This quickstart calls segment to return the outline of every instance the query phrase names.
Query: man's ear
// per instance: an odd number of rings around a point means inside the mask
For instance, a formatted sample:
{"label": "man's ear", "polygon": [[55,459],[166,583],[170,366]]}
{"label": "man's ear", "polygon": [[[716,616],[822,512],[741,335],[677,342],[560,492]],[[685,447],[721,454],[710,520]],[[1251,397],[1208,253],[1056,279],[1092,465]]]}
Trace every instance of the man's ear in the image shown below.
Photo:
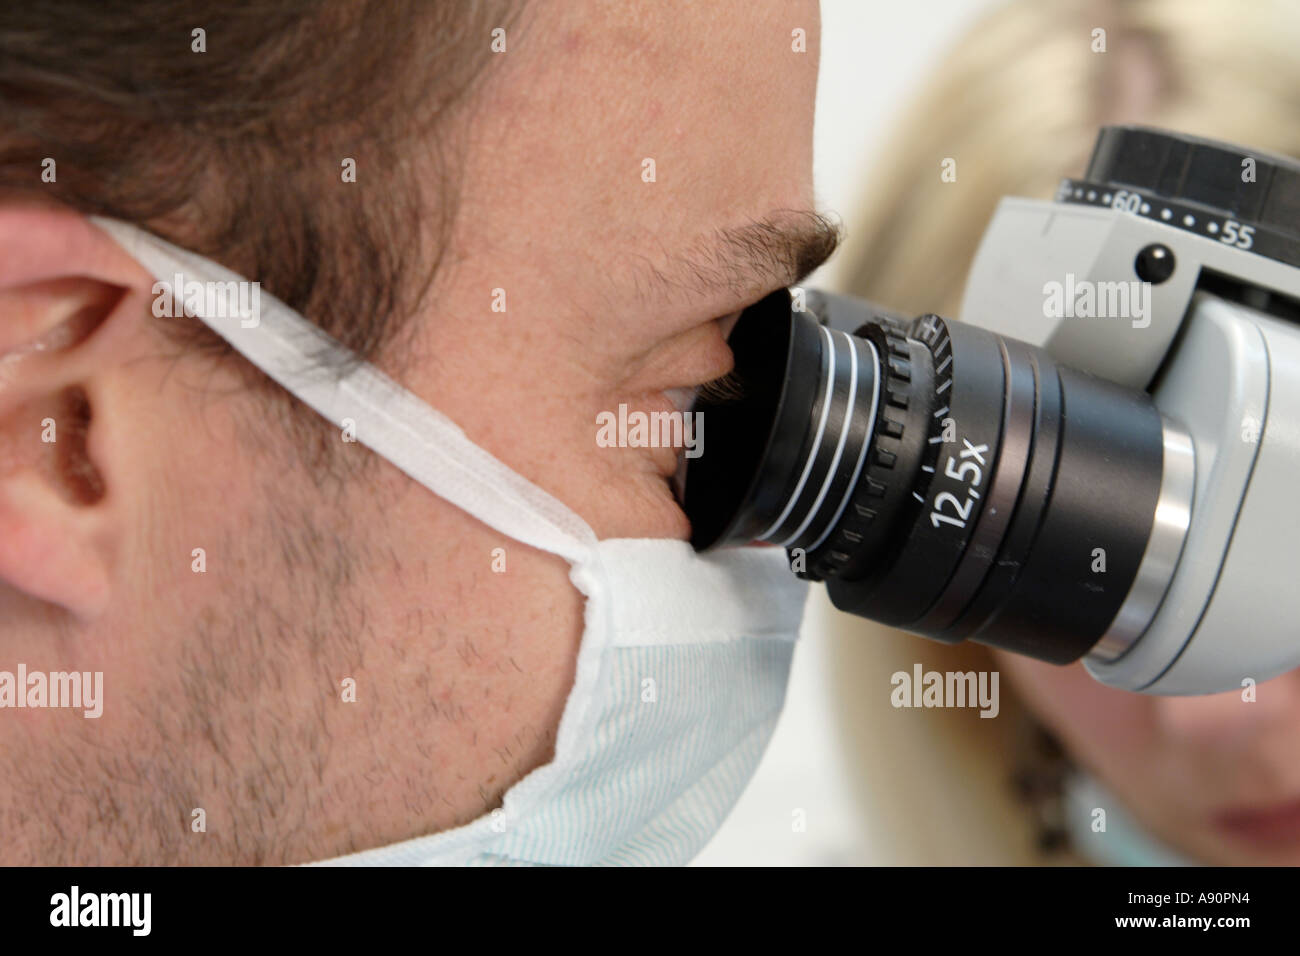
{"label": "man's ear", "polygon": [[129,382],[129,363],[145,338],[153,279],[112,240],[82,216],[58,210],[0,205],[0,589],[7,587],[88,620],[103,612],[111,599],[114,568],[130,508],[123,505],[123,489],[133,482],[135,441],[120,440],[130,427],[123,384]]}

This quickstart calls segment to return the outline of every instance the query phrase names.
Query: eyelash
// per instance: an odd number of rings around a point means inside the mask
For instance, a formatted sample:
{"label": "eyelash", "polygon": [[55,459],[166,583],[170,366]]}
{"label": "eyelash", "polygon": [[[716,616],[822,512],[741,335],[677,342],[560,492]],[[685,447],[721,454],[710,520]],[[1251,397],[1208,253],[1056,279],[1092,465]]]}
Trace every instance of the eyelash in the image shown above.
{"label": "eyelash", "polygon": [[734,369],[723,376],[700,385],[697,389],[697,396],[713,402],[724,402],[737,401],[744,396],[744,382]]}

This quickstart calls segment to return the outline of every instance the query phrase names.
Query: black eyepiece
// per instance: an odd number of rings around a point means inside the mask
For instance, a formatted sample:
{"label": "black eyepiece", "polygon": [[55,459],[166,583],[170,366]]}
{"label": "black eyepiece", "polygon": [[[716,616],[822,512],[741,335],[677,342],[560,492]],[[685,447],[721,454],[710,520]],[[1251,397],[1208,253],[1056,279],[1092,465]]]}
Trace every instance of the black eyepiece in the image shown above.
{"label": "black eyepiece", "polygon": [[710,466],[688,471],[685,492],[688,514],[695,515],[692,542],[699,549],[762,540],[793,548],[816,549],[826,540],[846,506],[863,466],[879,395],[876,348],[869,339],[826,328],[810,313],[793,310],[789,293],[780,290],[744,312],[728,340],[736,359],[734,376],[739,382],[741,398],[704,398],[695,403],[715,435]]}
{"label": "black eyepiece", "polygon": [[906,322],[859,300],[812,291],[794,299],[782,289],[746,310],[731,333],[740,397],[700,396],[692,410],[704,413],[711,442],[702,457],[688,461],[680,494],[699,550],[763,540],[787,548],[794,572],[826,583],[838,608],[947,642],[973,639],[1060,664],[1080,657],[1111,632],[1136,578],[1152,531],[1170,449],[1179,444],[1147,395],[1057,364],[1042,350],[982,329],[928,315]]}

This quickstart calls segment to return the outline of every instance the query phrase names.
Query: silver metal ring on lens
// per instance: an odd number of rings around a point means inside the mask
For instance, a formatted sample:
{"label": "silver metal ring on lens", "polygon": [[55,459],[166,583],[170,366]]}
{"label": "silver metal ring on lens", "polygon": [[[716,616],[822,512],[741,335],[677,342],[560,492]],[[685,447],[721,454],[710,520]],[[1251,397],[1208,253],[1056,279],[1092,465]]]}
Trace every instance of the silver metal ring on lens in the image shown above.
{"label": "silver metal ring on lens", "polygon": [[[870,340],[850,337],[850,342],[860,362],[866,362],[868,357],[859,353],[864,345],[870,352],[872,388],[870,405],[867,411],[867,428],[859,450],[852,476],[833,515],[825,525],[821,535],[805,548],[808,553],[816,550],[834,530],[856,490],[874,435],[874,427],[879,403],[882,378],[879,355],[875,346]],[[852,420],[846,417],[846,430]],[[857,401],[862,401],[862,395],[857,395]]]}
{"label": "silver metal ring on lens", "polygon": [[823,351],[825,381],[823,403],[820,411],[817,432],[800,477],[784,508],[774,522],[764,531],[756,536],[757,540],[768,541],[788,519],[804,489],[814,465],[825,431],[834,396],[835,358],[834,340],[831,332],[822,326],[818,332],[826,339],[826,347]]}
{"label": "silver metal ring on lens", "polygon": [[[840,419],[840,427],[837,434],[823,437],[835,442],[835,450],[822,482],[816,498],[808,508],[802,521],[785,539],[777,543],[782,547],[789,547],[802,536],[816,516],[831,484],[836,477],[838,464],[853,424],[853,416],[858,383],[857,349],[853,347],[851,337],[842,332],[832,332],[824,329],[831,344],[838,335],[848,343],[849,373],[847,377],[848,391],[843,401],[844,406]],[[810,464],[816,459],[819,449],[815,448],[809,459]]]}
{"label": "silver metal ring on lens", "polygon": [[1191,436],[1183,427],[1162,417],[1163,435],[1163,467],[1161,485],[1151,533],[1141,562],[1129,592],[1107,631],[1088,654],[1088,660],[1110,664],[1128,651],[1148,628],[1162,602],[1173,576],[1190,523],[1195,484],[1195,453]]}
{"label": "silver metal ring on lens", "polygon": [[[779,515],[758,538],[786,547],[795,546],[809,550],[821,543],[831,532],[834,520],[840,516],[861,472],[867,449],[871,442],[880,389],[879,357],[872,343],[840,331],[821,327],[824,381],[813,439],[797,483]],[[843,465],[854,463],[851,477]]]}

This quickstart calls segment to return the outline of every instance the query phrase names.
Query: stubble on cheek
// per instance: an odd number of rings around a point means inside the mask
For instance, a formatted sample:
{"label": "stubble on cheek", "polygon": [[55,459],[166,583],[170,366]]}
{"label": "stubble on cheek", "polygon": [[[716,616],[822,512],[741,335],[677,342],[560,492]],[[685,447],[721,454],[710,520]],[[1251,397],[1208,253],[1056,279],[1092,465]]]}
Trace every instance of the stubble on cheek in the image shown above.
{"label": "stubble on cheek", "polygon": [[47,710],[37,718],[48,724],[0,755],[0,829],[5,835],[0,861],[11,864],[76,865],[287,862],[306,827],[330,753],[324,711],[327,649],[356,641],[364,610],[329,583],[347,574],[310,531],[281,529],[280,546],[303,556],[318,553],[326,570],[322,580],[291,572],[288,581],[275,581],[280,564],[273,533],[261,530],[208,542],[207,561],[239,570],[218,572],[198,593],[210,596],[196,607],[159,598],[158,607],[185,612],[169,619],[151,616],[146,605],[135,618],[136,634],[110,637],[134,650],[104,676],[104,715],[95,721]]}
{"label": "stubble on cheek", "polygon": [[104,715],[92,721],[65,711],[37,711],[27,734],[5,734],[11,745],[0,751],[0,864],[288,864],[366,842],[365,815],[345,829],[329,825],[366,785],[333,771],[334,738],[342,728],[340,680],[363,665],[372,620],[362,567],[374,560],[366,529],[358,526],[356,502],[321,493],[289,469],[276,469],[260,486],[246,514],[230,507],[223,524],[192,535],[205,543],[206,572],[196,575],[187,560],[163,576],[164,555],[153,555],[154,573],[138,583],[130,621],[114,620],[103,633],[66,635],[64,644],[98,640],[124,649],[104,672]]}

